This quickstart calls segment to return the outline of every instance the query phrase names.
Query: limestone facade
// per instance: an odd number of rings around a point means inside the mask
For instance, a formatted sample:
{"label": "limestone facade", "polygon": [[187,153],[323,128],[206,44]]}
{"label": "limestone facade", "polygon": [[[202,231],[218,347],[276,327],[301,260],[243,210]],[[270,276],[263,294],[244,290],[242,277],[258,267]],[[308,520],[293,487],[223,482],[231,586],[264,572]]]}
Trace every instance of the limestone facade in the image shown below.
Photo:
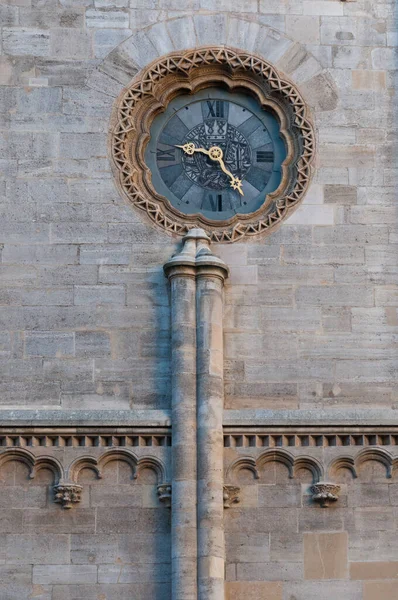
{"label": "limestone facade", "polygon": [[[397,320],[396,122],[395,101],[397,46],[396,5],[392,0],[242,0],[239,4],[224,0],[6,0],[1,3],[0,106],[1,321],[0,338],[0,600],[257,600],[397,600],[397,509],[398,505]],[[315,168],[311,186],[300,205],[276,231],[228,244],[210,243],[200,235],[193,242],[167,233],[121,195],[112,172],[109,144],[110,119],[120,93],[140,70],[169,52],[223,44],[260,56],[295,84],[309,107],[316,132]],[[177,259],[191,242],[191,256],[182,268]],[[204,247],[206,267],[197,258]]]}

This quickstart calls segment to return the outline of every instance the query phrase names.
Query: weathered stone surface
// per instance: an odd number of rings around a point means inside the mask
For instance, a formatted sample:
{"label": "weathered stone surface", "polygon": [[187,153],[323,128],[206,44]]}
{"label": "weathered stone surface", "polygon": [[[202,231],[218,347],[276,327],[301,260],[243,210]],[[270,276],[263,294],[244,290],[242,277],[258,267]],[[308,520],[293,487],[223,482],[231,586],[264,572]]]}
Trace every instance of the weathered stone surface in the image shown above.
{"label": "weathered stone surface", "polygon": [[313,580],[331,579],[335,580],[342,579],[347,579],[348,571],[348,563],[347,556],[348,550],[346,533],[309,533],[304,535],[304,579]]}

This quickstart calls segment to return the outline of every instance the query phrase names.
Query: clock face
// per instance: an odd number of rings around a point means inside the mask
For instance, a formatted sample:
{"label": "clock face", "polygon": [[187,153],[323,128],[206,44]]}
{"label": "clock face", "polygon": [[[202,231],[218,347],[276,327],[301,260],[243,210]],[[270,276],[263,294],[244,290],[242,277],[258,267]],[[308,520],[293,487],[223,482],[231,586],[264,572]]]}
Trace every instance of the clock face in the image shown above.
{"label": "clock face", "polygon": [[190,215],[199,213],[211,220],[226,220],[237,214],[247,214],[257,211],[264,203],[267,195],[277,189],[281,182],[281,166],[286,157],[286,147],[280,135],[280,126],[274,114],[262,108],[254,98],[240,93],[230,93],[220,88],[208,88],[194,95],[177,97],[168,106],[165,112],[155,118],[151,128],[151,138],[146,150],[145,157],[152,174],[152,182],[157,192],[167,198],[172,205],[181,212]]}

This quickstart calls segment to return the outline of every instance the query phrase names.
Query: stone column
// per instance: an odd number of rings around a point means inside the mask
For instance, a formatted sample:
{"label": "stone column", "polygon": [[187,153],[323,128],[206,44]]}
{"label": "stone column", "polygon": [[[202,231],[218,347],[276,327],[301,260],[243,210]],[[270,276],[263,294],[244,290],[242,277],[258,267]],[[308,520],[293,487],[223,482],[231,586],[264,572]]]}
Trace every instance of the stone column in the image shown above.
{"label": "stone column", "polygon": [[196,238],[189,234],[184,239],[183,250],[164,265],[165,273],[170,282],[171,292],[172,395],[172,499],[171,504],[172,531],[171,535],[172,549],[172,600],[197,600],[197,456],[196,405],[196,306],[195,299],[196,293],[195,270]]}
{"label": "stone column", "polygon": [[223,375],[223,289],[224,281],[228,274],[228,270],[223,261],[212,254],[208,247],[203,246],[198,252],[196,260],[197,272],[196,306],[197,316],[197,422],[198,458],[198,600],[220,600],[224,598],[224,583],[225,553],[223,515],[223,400],[224,396]]}
{"label": "stone column", "polygon": [[167,262],[164,268],[171,285],[172,353],[172,540],[172,600],[222,600],[224,596],[223,470],[223,437],[222,426],[223,404],[223,358],[222,297],[224,280],[228,274],[228,270],[222,260],[212,254],[209,247],[210,239],[202,229],[192,229],[184,238],[182,251]]}

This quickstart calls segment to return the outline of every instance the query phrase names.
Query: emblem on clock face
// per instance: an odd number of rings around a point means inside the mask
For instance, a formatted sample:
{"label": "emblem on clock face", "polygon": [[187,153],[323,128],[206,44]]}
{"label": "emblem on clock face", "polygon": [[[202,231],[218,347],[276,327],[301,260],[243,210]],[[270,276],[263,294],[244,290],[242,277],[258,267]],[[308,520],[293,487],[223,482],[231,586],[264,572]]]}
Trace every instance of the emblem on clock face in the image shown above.
{"label": "emblem on clock face", "polygon": [[157,191],[166,196],[170,203],[181,212],[187,214],[199,213],[213,220],[225,220],[237,214],[246,214],[256,211],[264,202],[266,195],[276,189],[281,181],[281,167],[286,155],[285,145],[280,135],[280,126],[275,116],[269,111],[264,111],[252,97],[237,93],[233,94],[219,88],[209,88],[189,97],[181,96],[170,103],[166,111],[155,119],[151,128],[151,140],[146,151],[146,158],[152,172],[152,181]]}

